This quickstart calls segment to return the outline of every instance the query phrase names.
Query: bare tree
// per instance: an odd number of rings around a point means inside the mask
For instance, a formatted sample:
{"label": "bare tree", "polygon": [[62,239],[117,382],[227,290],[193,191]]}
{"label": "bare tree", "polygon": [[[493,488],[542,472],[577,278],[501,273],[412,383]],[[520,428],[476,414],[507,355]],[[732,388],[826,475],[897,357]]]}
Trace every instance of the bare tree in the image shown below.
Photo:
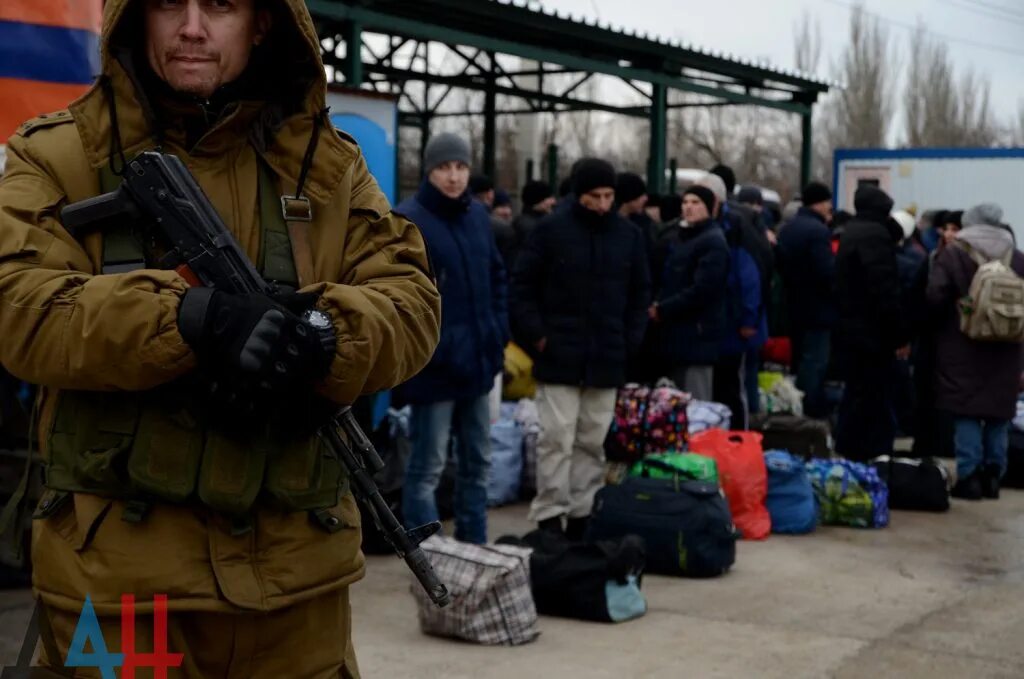
{"label": "bare tree", "polygon": [[898,69],[898,56],[891,43],[889,31],[877,20],[867,14],[862,4],[857,4],[852,11],[849,28],[849,42],[844,53],[834,68],[836,77],[845,84],[838,94],[834,113],[836,125],[834,144],[852,147],[885,146],[894,111],[894,86]]}
{"label": "bare tree", "polygon": [[999,139],[999,131],[990,108],[990,81],[968,68],[958,80],[955,74],[955,68],[945,43],[930,38],[922,23],[912,37],[906,83],[904,116],[906,143],[911,146],[990,146]]}

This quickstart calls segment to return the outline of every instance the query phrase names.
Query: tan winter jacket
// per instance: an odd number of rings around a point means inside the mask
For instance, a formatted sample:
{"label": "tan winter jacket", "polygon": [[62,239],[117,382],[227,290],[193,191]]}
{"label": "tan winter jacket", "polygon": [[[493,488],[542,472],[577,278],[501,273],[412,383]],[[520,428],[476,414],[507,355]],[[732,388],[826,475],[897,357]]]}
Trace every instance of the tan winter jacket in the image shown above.
{"label": "tan winter jacket", "polygon": [[[271,51],[270,89],[285,92],[301,84],[304,95],[280,102],[244,101],[232,106],[195,144],[186,140],[182,111],[156,106],[142,92],[136,71],[117,49],[143,32],[131,0],[108,0],[105,5],[101,80],[68,110],[28,121],[9,142],[6,172],[0,184],[0,361],[13,375],[42,386],[40,436],[44,444],[59,390],[140,391],[160,386],[194,369],[197,360],[176,329],[177,308],[188,283],[172,271],[151,270],[99,276],[103,236],[93,233],[79,244],[58,221],[60,208],[100,193],[97,170],[123,153],[126,158],[158,145],[185,161],[235,236],[255,262],[261,242],[257,196],[257,154],[280,176],[282,193],[294,193],[301,163],[325,104],[326,83],[312,20],[302,0],[278,0],[273,31],[262,49]],[[141,525],[121,521],[121,502],[77,493],[72,506],[49,519],[34,522],[33,551],[35,586],[48,604],[76,612],[88,593],[100,614],[117,614],[121,593],[135,593],[142,611],[153,593],[168,594],[172,610],[274,610],[350,583],[361,576],[364,561],[360,550],[359,515],[350,494],[337,507],[348,528],[331,535],[312,525],[307,515],[260,511],[253,532],[233,538],[225,520],[200,507],[157,506]],[[338,340],[336,358],[320,392],[341,405],[405,381],[426,364],[438,340],[440,301],[430,275],[424,242],[414,224],[392,213],[354,141],[324,126],[303,192],[314,204],[310,238],[316,284],[306,288],[321,293],[321,307],[333,317]]]}

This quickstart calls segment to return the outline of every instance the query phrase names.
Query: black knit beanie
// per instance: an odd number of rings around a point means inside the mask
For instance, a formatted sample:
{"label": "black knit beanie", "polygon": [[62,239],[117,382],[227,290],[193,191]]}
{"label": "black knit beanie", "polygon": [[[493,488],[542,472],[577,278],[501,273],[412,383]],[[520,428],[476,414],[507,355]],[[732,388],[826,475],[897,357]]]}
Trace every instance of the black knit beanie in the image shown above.
{"label": "black knit beanie", "polygon": [[714,210],[716,199],[715,194],[708,188],[703,186],[693,185],[683,192],[683,196],[689,195],[693,195],[699,198],[707,207],[709,217],[714,214]]}
{"label": "black knit beanie", "polygon": [[521,193],[522,204],[524,209],[530,209],[553,195],[550,185],[542,181],[533,180],[525,184]]}
{"label": "black knit beanie", "polygon": [[616,201],[620,204],[628,203],[641,197],[647,194],[647,187],[643,179],[637,174],[627,172],[618,174],[616,186]]}
{"label": "black knit beanie", "polygon": [[811,181],[803,190],[802,195],[802,202],[804,206],[808,206],[831,200],[833,196],[831,190],[823,183]]}
{"label": "black knit beanie", "polygon": [[586,158],[578,162],[573,178],[573,191],[577,198],[599,188],[616,188],[616,174],[613,166],[606,161],[595,158]]}

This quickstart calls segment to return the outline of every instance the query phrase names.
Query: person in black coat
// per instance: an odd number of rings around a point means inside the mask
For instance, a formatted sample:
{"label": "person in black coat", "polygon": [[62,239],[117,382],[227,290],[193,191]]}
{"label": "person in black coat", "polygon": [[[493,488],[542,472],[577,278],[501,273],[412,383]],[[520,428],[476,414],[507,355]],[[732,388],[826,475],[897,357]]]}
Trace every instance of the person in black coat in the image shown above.
{"label": "person in black coat", "polygon": [[713,370],[725,332],[725,293],[729,269],[730,253],[723,232],[712,219],[716,198],[709,188],[693,185],[683,195],[684,222],[658,244],[658,267],[655,271],[659,281],[657,298],[649,311],[650,319],[661,326],[661,352],[670,367],[669,375],[679,387],[698,399],[708,401],[712,398]]}
{"label": "person in black coat", "polygon": [[538,382],[537,401],[542,430],[538,446],[537,493],[529,515],[545,529],[561,529],[563,517],[569,517],[567,532],[581,538],[596,494],[604,479],[604,440],[613,418],[617,387],[624,382],[628,357],[639,348],[646,327],[650,282],[644,239],[639,229],[613,211],[616,177],[613,167],[603,160],[586,159],[577,164],[573,179],[574,204],[542,220],[529,236],[516,261],[513,288],[512,324],[515,341],[534,356],[534,375]]}
{"label": "person in black coat", "polygon": [[892,452],[895,438],[895,421],[893,407],[895,364],[898,352],[909,353],[909,333],[903,314],[901,302],[902,295],[895,248],[902,235],[899,226],[889,218],[894,202],[885,192],[875,186],[861,186],[855,194],[856,217],[846,225],[836,258],[836,277],[838,316],[835,339],[845,383],[836,432],[836,452],[849,459],[866,460]]}
{"label": "person in black coat", "polygon": [[828,224],[832,214],[832,193],[823,183],[811,182],[802,193],[803,203],[792,220],[785,224],[778,237],[776,256],[785,291],[793,350],[793,360],[797,386],[804,394],[804,412],[810,417],[826,417],[828,408],[823,390],[830,358],[831,331],[836,319],[834,292],[835,264]]}

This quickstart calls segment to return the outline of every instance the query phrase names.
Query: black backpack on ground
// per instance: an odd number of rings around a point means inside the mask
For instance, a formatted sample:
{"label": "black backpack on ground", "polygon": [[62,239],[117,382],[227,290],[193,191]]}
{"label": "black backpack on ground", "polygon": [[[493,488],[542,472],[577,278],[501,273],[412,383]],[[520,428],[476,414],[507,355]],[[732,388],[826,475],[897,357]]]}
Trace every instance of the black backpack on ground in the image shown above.
{"label": "black backpack on ground", "polygon": [[601,622],[618,622],[641,616],[646,610],[646,602],[639,588],[645,565],[645,545],[643,539],[635,535],[627,535],[619,539],[599,541],[595,543],[572,542],[563,534],[547,530],[536,530],[521,538],[503,537],[497,543],[531,547],[530,567],[531,587],[538,614]]}
{"label": "black backpack on ground", "polygon": [[735,561],[735,543],[738,536],[726,500],[717,484],[694,481],[676,481],[628,477],[619,485],[607,486],[598,491],[588,529],[588,541],[619,539],[631,533],[643,537],[647,547],[647,572],[666,575],[697,577],[714,577],[726,573]]}
{"label": "black backpack on ground", "polygon": [[948,511],[950,507],[950,498],[951,480],[948,472],[942,463],[930,458],[918,459],[889,456],[881,456],[872,461],[882,481],[887,484],[889,492],[889,509],[940,512]]}
{"label": "black backpack on ground", "polygon": [[831,457],[832,449],[830,427],[826,421],[796,415],[766,414],[751,415],[751,430],[759,432],[763,435],[762,445],[764,450],[783,450],[806,459]]}

